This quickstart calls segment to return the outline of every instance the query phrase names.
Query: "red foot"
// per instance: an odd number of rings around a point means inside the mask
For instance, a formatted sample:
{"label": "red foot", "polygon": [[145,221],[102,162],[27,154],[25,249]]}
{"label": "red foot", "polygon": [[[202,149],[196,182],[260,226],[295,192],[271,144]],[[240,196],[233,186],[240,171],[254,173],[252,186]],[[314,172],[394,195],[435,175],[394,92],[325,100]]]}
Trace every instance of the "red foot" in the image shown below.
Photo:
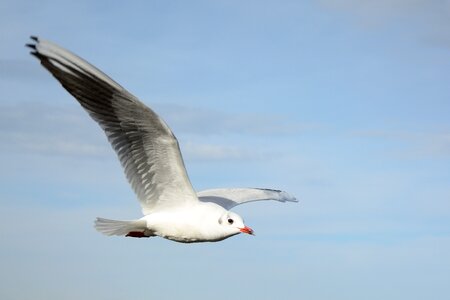
{"label": "red foot", "polygon": [[140,238],[149,237],[145,235],[144,232],[132,231],[130,232],[125,236],[127,237],[131,237]]}

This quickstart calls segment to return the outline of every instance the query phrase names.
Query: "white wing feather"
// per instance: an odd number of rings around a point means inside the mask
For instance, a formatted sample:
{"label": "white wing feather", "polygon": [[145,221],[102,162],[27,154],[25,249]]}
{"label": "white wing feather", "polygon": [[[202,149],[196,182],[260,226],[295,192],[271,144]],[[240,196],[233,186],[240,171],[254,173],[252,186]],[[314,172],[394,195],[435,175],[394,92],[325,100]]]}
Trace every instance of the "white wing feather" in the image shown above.
{"label": "white wing feather", "polygon": [[81,105],[105,132],[123,167],[127,178],[138,197],[145,215],[166,206],[177,206],[185,202],[197,202],[198,200],[187,175],[177,140],[165,122],[154,112],[121,86],[99,70],[81,58],[51,42],[32,37],[35,43],[26,45],[35,50],[30,53],[37,57],[41,63],[63,86],[70,93],[76,98]]}
{"label": "white wing feather", "polygon": [[197,195],[200,201],[205,202],[212,202],[217,204],[223,207],[228,210],[237,205],[249,202],[267,200],[273,200],[283,202],[298,202],[296,198],[283,191],[270,189],[256,188],[222,188],[218,189],[211,189],[198,192]]}

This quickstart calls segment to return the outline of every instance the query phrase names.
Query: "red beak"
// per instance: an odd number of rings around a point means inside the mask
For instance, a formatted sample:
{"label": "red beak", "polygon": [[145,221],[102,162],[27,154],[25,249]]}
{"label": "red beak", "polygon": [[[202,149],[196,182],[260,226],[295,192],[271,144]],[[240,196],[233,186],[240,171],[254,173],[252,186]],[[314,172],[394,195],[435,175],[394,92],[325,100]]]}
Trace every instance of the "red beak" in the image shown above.
{"label": "red beak", "polygon": [[251,234],[249,235],[254,235],[254,233],[252,229],[246,226],[244,228],[240,228],[240,230],[242,233]]}

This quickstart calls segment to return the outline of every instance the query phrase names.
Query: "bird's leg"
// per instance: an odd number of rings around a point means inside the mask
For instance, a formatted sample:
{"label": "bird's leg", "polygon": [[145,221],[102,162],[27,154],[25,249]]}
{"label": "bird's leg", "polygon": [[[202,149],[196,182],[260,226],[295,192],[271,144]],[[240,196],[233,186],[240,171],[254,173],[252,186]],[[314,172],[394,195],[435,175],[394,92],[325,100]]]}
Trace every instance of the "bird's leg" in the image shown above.
{"label": "bird's leg", "polygon": [[126,237],[143,238],[147,238],[150,236],[145,235],[144,232],[136,231],[132,231],[127,234],[126,233]]}

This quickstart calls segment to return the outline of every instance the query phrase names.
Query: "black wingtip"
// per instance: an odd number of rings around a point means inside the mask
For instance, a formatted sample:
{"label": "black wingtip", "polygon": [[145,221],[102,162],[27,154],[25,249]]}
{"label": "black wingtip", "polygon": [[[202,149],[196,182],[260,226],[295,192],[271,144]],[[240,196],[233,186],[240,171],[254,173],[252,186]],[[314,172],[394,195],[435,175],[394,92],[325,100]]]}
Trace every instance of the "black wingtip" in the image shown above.
{"label": "black wingtip", "polygon": [[270,191],[280,193],[283,191],[275,189],[263,188],[254,188],[257,189],[266,191]]}
{"label": "black wingtip", "polygon": [[36,52],[30,52],[30,54],[34,56],[39,59],[40,59],[40,57],[38,53]]}
{"label": "black wingtip", "polygon": [[40,59],[40,56],[37,50],[37,48],[36,44],[39,43],[39,40],[37,36],[33,36],[33,35],[29,37],[34,41],[37,42],[35,44],[34,42],[32,43],[27,43],[25,46],[33,50],[29,53],[32,55],[39,59]]}

